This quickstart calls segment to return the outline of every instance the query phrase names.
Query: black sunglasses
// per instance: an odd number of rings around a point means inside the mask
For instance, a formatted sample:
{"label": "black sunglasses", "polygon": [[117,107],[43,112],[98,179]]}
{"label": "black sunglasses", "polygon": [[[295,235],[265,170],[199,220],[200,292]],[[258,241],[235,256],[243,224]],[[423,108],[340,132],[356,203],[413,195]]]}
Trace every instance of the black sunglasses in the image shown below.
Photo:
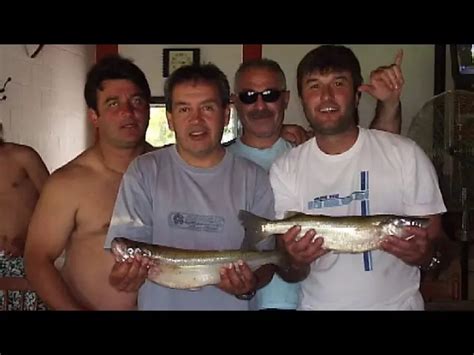
{"label": "black sunglasses", "polygon": [[241,102],[245,104],[252,104],[256,102],[260,94],[264,102],[271,103],[275,102],[279,99],[281,95],[285,90],[270,89],[266,89],[266,90],[259,92],[251,90],[244,91],[239,93],[238,96]]}

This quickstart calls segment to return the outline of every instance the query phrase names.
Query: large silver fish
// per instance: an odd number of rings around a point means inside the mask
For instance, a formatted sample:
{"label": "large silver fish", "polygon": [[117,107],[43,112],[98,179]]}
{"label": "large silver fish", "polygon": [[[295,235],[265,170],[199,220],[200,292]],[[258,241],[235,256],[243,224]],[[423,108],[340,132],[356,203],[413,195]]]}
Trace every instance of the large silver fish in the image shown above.
{"label": "large silver fish", "polygon": [[158,268],[151,267],[147,278],[151,281],[166,287],[178,289],[194,289],[209,285],[214,285],[220,283],[220,269],[240,260],[245,261],[253,272],[265,264],[272,264],[284,267],[288,264],[284,253],[275,250],[269,251],[217,250],[192,250],[175,248],[135,241],[119,237],[112,240],[111,249],[114,254],[123,260],[131,258],[138,254],[146,256],[155,262]]}
{"label": "large silver fish", "polygon": [[289,217],[278,220],[269,220],[255,215],[247,211],[240,210],[239,217],[246,230],[249,242],[256,245],[260,242],[266,240],[276,234],[283,234],[294,225],[301,225],[301,230],[296,239],[300,239],[309,229],[314,229],[317,235],[324,239],[323,248],[329,249],[336,252],[357,253],[379,248],[384,236],[391,235],[407,239],[411,236],[404,231],[404,227],[413,226],[424,228],[428,226],[429,218],[388,215],[360,216],[336,217],[317,215],[309,215],[301,213],[294,213]]}

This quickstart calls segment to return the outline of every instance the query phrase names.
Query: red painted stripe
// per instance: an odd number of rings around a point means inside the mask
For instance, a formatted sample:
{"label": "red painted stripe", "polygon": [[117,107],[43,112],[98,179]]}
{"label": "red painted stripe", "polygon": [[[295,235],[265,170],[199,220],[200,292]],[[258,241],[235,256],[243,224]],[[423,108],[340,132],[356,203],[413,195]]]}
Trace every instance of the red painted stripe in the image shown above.
{"label": "red painted stripe", "polygon": [[[96,62],[97,62],[107,55],[118,54],[118,44],[112,44],[104,45],[106,44],[102,44],[100,45],[96,45]],[[98,128],[94,130],[95,138],[96,143],[99,139],[99,133]]]}
{"label": "red painted stripe", "polygon": [[243,56],[243,62],[250,60],[257,59],[261,59],[262,57],[262,45],[260,44],[254,44],[250,45],[243,45],[243,53],[242,58]]}
{"label": "red painted stripe", "polygon": [[108,55],[117,54],[118,54],[118,44],[108,44],[106,45],[102,44],[100,45],[96,45],[96,62],[97,62],[104,57]]}

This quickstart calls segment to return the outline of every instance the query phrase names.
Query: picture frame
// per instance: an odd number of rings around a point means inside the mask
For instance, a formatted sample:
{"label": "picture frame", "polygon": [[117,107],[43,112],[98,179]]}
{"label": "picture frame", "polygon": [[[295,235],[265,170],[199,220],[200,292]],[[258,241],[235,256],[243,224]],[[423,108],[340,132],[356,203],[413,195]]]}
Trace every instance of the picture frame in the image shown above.
{"label": "picture frame", "polygon": [[164,48],[163,51],[163,77],[167,77],[175,70],[182,66],[192,64],[198,64],[200,61],[200,48]]}

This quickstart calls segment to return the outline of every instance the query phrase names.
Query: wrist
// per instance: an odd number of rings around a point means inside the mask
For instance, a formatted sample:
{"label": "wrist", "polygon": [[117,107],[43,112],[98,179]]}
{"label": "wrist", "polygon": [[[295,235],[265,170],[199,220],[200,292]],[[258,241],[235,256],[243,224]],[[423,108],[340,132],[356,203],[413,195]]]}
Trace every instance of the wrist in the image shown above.
{"label": "wrist", "polygon": [[399,98],[392,99],[390,98],[383,101],[379,101],[379,109],[382,109],[386,111],[395,111],[399,109],[401,103]]}
{"label": "wrist", "polygon": [[289,264],[288,270],[300,271],[306,269],[309,265],[309,264],[293,261]]}
{"label": "wrist", "polygon": [[252,299],[255,295],[256,294],[256,290],[251,290],[246,293],[238,295],[235,295],[236,298],[242,300],[247,300],[247,301]]}
{"label": "wrist", "polygon": [[439,251],[436,251],[428,261],[423,264],[419,266],[418,266],[420,270],[425,271],[429,271],[433,270],[437,268],[441,261],[441,255]]}

